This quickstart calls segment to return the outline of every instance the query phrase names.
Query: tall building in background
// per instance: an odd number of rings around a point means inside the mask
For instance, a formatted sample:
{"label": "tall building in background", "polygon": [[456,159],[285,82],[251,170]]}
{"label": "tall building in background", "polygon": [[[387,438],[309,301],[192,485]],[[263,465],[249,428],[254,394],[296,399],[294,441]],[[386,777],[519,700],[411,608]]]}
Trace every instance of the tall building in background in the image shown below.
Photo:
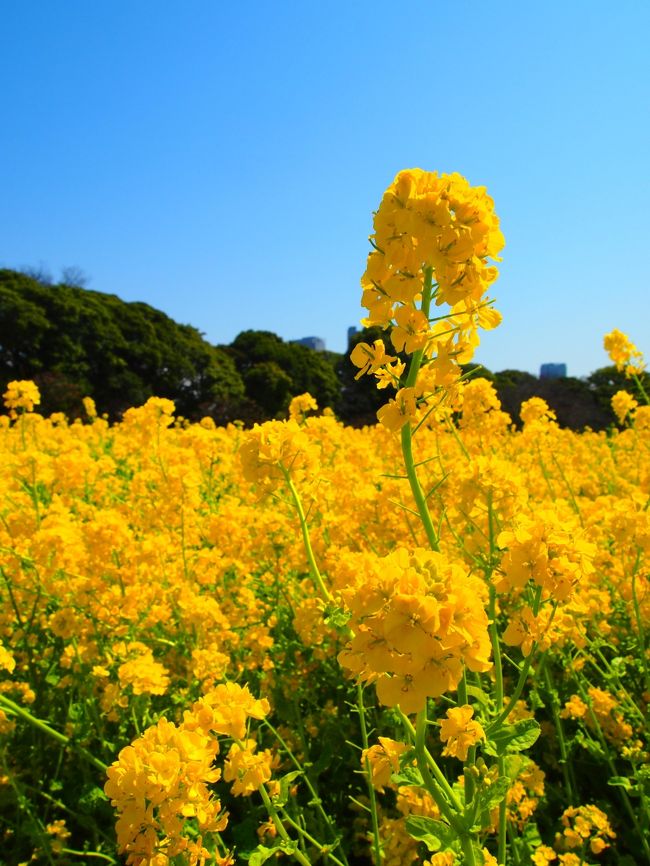
{"label": "tall building in background", "polygon": [[347,336],[348,346],[352,340],[353,337],[358,333],[359,333],[359,328],[355,326],[350,326],[347,330]]}
{"label": "tall building in background", "polygon": [[539,377],[541,379],[552,379],[565,378],[567,375],[567,365],[564,363],[545,363],[541,365]]}
{"label": "tall building in background", "polygon": [[292,341],[294,342],[307,347],[315,351],[324,351],[326,348],[325,342],[322,338],[314,336],[308,336],[310,337],[305,337]]}

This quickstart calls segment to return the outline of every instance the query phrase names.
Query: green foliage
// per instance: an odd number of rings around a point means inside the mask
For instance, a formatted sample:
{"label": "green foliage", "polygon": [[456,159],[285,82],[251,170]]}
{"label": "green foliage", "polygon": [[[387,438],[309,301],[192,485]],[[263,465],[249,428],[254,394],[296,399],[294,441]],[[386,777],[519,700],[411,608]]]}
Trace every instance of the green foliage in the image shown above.
{"label": "green foliage", "polygon": [[206,342],[194,327],[178,324],[163,313],[143,303],[127,303],[114,296],[66,285],[45,285],[23,274],[8,270],[0,270],[0,378],[4,382],[14,379],[34,379],[43,391],[42,412],[65,411],[73,416],[81,412],[80,401],[83,395],[93,396],[100,411],[115,417],[130,406],[143,404],[151,395],[173,399],[180,414],[194,418],[209,414],[220,420],[229,418],[244,392],[244,385],[227,353]]}
{"label": "green foliage", "polygon": [[339,395],[339,386],[335,370],[335,364],[339,357],[333,353],[314,351],[298,343],[286,342],[272,332],[248,330],[239,334],[228,349],[244,382],[252,416],[251,420],[262,420],[284,414],[292,397],[308,392],[315,398],[321,408],[336,406]]}
{"label": "green foliage", "polygon": [[[637,386],[634,380],[625,376],[624,372],[617,370],[615,366],[608,366],[594,371],[587,379],[587,383],[594,394],[598,404],[608,415],[611,423],[615,423],[615,417],[611,407],[611,399],[616,392],[620,390],[627,391],[643,404],[643,400],[639,395]],[[650,375],[644,371],[639,377],[640,382],[646,393],[650,393]]]}
{"label": "green foliage", "polygon": [[530,748],[537,740],[540,734],[540,725],[533,719],[521,719],[510,725],[503,725],[492,735],[491,740],[485,748],[487,754],[503,756],[507,753],[516,753]]}
{"label": "green foliage", "polygon": [[604,405],[587,381],[571,377],[552,379],[540,379],[526,372],[514,370],[506,370],[493,374],[493,382],[504,411],[508,412],[515,423],[519,425],[519,415],[522,403],[534,396],[543,398],[556,413],[560,426],[578,429],[589,427],[593,429],[602,429],[608,427],[614,419],[610,409]]}
{"label": "green foliage", "polygon": [[[44,397],[40,409],[45,414],[60,410],[72,417],[80,416],[82,396],[93,396],[99,410],[116,419],[127,407],[144,403],[151,395],[172,398],[179,414],[194,420],[209,414],[219,423],[239,418],[248,423],[284,416],[292,397],[309,391],[321,407],[333,407],[343,422],[356,426],[376,423],[376,413],[391,395],[386,390],[378,390],[373,376],[356,377],[358,371],[348,357],[356,344],[383,339],[390,351],[389,334],[378,327],[366,328],[352,337],[347,353],[316,352],[298,343],[286,342],[270,331],[247,330],[239,334],[230,346],[215,347],[207,342],[196,328],[178,323],[145,303],[127,303],[114,296],[63,283],[56,284],[11,270],[0,270],[0,385],[14,379],[35,379]],[[518,423],[521,403],[533,396],[542,397],[556,413],[561,427],[604,429],[616,424],[610,403],[614,392],[624,389],[636,395],[636,384],[613,366],[599,369],[584,380],[574,378],[542,379],[516,369],[492,373],[471,363],[462,369],[469,378],[480,376],[493,382],[504,410]],[[641,374],[641,384],[650,392],[650,375]]]}
{"label": "green foliage", "polygon": [[448,850],[454,847],[457,837],[455,831],[447,824],[441,821],[424,816],[410,815],[406,820],[406,829],[410,836],[424,843],[430,852],[434,852]]}

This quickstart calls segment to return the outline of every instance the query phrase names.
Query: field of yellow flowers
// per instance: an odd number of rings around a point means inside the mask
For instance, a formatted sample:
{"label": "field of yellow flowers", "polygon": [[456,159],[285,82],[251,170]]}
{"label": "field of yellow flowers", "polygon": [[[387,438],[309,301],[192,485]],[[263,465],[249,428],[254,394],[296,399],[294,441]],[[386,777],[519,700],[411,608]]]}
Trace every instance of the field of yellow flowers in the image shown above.
{"label": "field of yellow flowers", "polygon": [[[629,373],[630,389],[613,398],[620,428],[602,433],[561,430],[544,400],[531,398],[514,420],[503,412],[490,382],[460,373],[478,342],[478,329],[495,327],[501,318],[487,297],[503,240],[490,196],[461,178],[413,170],[399,173],[375,215],[372,249],[362,282],[368,322],[390,328],[390,342],[356,346],[351,360],[388,393],[375,427],[348,429],[306,395],[293,399],[288,417],[248,429],[177,419],[172,402],[155,397],[110,427],[88,398],[84,422],[38,415],[39,392],[31,382],[9,382],[0,423],[0,862],[7,864],[177,866],[279,863],[392,866],[650,864],[650,757],[648,747],[650,691],[650,407],[635,389],[643,359],[625,336],[615,330],[604,339],[612,360]],[[409,365],[389,353],[406,352]]]}

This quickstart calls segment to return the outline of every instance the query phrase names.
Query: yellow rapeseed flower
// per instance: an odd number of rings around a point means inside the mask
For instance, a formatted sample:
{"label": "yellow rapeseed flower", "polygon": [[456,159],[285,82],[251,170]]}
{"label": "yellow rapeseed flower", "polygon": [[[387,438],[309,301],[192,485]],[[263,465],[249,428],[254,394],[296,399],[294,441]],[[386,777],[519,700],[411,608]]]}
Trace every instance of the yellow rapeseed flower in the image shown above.
{"label": "yellow rapeseed flower", "polygon": [[474,711],[469,704],[455,708],[451,708],[446,711],[447,719],[440,720],[440,740],[444,742],[443,755],[453,756],[462,761],[466,760],[469,748],[485,738],[485,733],[480,723],[472,718]]}

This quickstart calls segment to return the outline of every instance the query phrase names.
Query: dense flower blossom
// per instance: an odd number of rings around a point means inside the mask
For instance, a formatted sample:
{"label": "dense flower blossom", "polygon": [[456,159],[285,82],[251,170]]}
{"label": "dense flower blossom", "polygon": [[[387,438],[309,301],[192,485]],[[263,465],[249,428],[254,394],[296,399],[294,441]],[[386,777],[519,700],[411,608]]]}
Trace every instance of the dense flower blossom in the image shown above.
{"label": "dense flower blossom", "polygon": [[491,649],[487,628],[487,616],[480,600],[481,592],[479,582],[448,562],[441,554],[419,549],[411,552],[401,548],[357,576],[358,583],[350,585],[341,593],[352,614],[353,637],[339,658],[343,666],[363,680],[376,680],[377,694],[381,702],[389,706],[399,705],[404,712],[413,713],[422,709],[428,696],[437,696],[455,689],[461,676],[463,663],[476,672],[489,670]]}
{"label": "dense flower blossom", "polygon": [[627,376],[641,373],[645,368],[642,354],[627,336],[618,329],[614,329],[605,336],[603,341],[604,347],[612,361],[620,371],[625,371]]}
{"label": "dense flower blossom", "polygon": [[595,854],[600,854],[605,848],[609,847],[609,841],[617,836],[612,829],[606,814],[595,805],[585,805],[577,807],[570,807],[564,811],[561,821],[564,827],[561,840],[567,848],[582,848],[588,840],[591,851]]}
{"label": "dense flower blossom", "polygon": [[619,423],[622,425],[628,417],[632,416],[639,403],[631,394],[623,390],[619,390],[612,396],[611,405]]}
{"label": "dense flower blossom", "polygon": [[233,743],[224,764],[224,781],[233,783],[231,789],[233,796],[247,796],[256,791],[265,783],[271,780],[273,756],[269,750],[257,753],[255,741],[248,739],[241,745]]}
{"label": "dense flower blossom", "polygon": [[284,482],[284,473],[289,471],[294,475],[299,474],[303,476],[315,467],[313,447],[306,435],[295,420],[287,421],[272,421],[256,426],[248,432],[240,450],[243,475],[247,480],[256,484],[268,493]]}
{"label": "dense flower blossom", "polygon": [[[500,323],[500,314],[491,309],[486,293],[498,275],[492,260],[497,260],[504,241],[491,199],[483,187],[471,187],[466,179],[457,174],[445,175],[412,169],[400,172],[385,193],[374,219],[374,232],[370,239],[373,246],[362,281],[362,304],[369,312],[363,324],[391,328],[390,339],[395,350],[411,355],[418,353],[418,362],[433,388],[453,388],[460,378],[460,364],[469,362],[479,342],[478,328],[491,329]],[[394,433],[415,419],[414,380],[401,389],[403,372],[385,352],[383,341],[376,341],[373,347],[363,343],[354,347],[350,358],[357,367],[378,377],[378,387],[394,386],[398,393],[378,414],[379,421]],[[430,317],[430,303],[445,307],[441,314]]]}
{"label": "dense flower blossom", "polygon": [[440,740],[445,743],[443,754],[456,757],[462,761],[466,760],[469,748],[485,738],[485,733],[482,726],[477,720],[473,719],[474,709],[468,705],[448,709],[446,713],[447,718],[440,720]]}
{"label": "dense flower blossom", "polygon": [[30,412],[41,402],[41,398],[39,390],[35,383],[29,380],[15,380],[8,383],[7,388],[3,395],[4,404],[12,413],[12,417],[15,416],[15,410],[20,409]]}
{"label": "dense flower blossom", "polygon": [[120,849],[127,854],[127,863],[136,866],[147,863],[161,850],[170,859],[181,853],[202,852],[202,840],[189,838],[184,834],[184,823],[194,817],[201,832],[219,832],[227,826],[227,816],[208,786],[220,779],[221,771],[212,766],[220,747],[216,739],[199,731],[192,731],[162,719],[138,739],[121,751],[117,760],[108,770],[105,791],[119,815],[116,828]]}
{"label": "dense flower blossom", "polygon": [[[414,458],[439,539],[440,553],[429,550],[405,482],[398,438],[382,424],[360,430],[345,428],[331,414],[305,417],[309,399],[296,403],[294,422],[274,422],[262,432],[177,421],[170,401],[152,399],[112,426],[95,414],[70,423],[60,413],[47,419],[20,406],[0,424],[3,506],[0,524],[0,633],[0,734],[8,759],[0,778],[3,801],[16,808],[14,790],[51,790],[74,814],[78,765],[91,753],[110,766],[107,788],[118,816],[117,841],[132,866],[168,866],[168,862],[232,864],[241,815],[262,809],[265,792],[277,803],[280,778],[295,769],[287,749],[304,767],[333,756],[336,773],[359,803],[358,836],[344,839],[365,860],[374,842],[365,796],[368,763],[378,810],[378,835],[389,864],[449,859],[450,851],[425,852],[407,830],[413,816],[447,821],[419,780],[408,727],[390,707],[429,714],[456,726],[442,747],[431,722],[426,729],[426,745],[451,781],[467,732],[492,775],[476,766],[475,791],[496,781],[497,763],[473,724],[493,724],[496,708],[489,624],[499,632],[505,705],[516,693],[522,654],[533,659],[507,723],[534,719],[542,726],[536,764],[508,754],[507,824],[517,838],[552,840],[551,810],[545,810],[545,770],[553,787],[553,804],[579,809],[586,765],[606,777],[610,762],[632,781],[648,762],[647,732],[642,720],[649,702],[639,647],[650,632],[650,515],[649,406],[633,406],[621,428],[601,433],[563,430],[540,399],[523,405],[524,430],[517,431],[486,380],[457,381],[459,331],[445,338],[434,322],[436,345],[413,385]],[[622,856],[640,844],[614,796],[605,822],[590,809],[566,814],[555,848],[531,841],[530,862],[571,866],[612,847]],[[79,832],[73,814],[44,806],[36,796],[29,804],[42,823],[39,855],[78,844]],[[324,601],[315,590],[286,488],[283,466],[304,498],[309,534],[331,601]],[[370,346],[368,373],[401,391],[405,373],[387,344]],[[307,831],[320,839],[304,775],[291,781],[288,815],[305,817]],[[340,681],[339,656],[347,674],[363,683],[370,742],[361,749],[353,684]],[[578,776],[577,797],[568,797],[558,748],[560,731],[572,759],[590,747],[588,758],[568,765]],[[337,804],[340,826],[351,827],[348,805],[333,798],[327,768],[319,780],[324,809]],[[49,741],[60,740],[62,788],[57,788],[58,761],[25,761],[37,746],[47,758]],[[485,844],[495,852],[500,807],[481,817]],[[279,828],[262,815],[249,834],[268,846]],[[240,450],[250,436],[253,471],[245,475]],[[55,737],[27,725],[24,712],[50,726]],[[456,698],[464,670],[469,696]],[[474,712],[463,729],[461,712],[471,703]],[[109,842],[101,851],[117,857]]]}
{"label": "dense flower blossom", "polygon": [[362,750],[361,761],[363,767],[368,760],[371,770],[372,783],[381,793],[384,789],[384,785],[389,785],[391,774],[399,771],[399,758],[407,749],[406,744],[391,739],[387,737],[378,737],[378,744]]}
{"label": "dense flower blossom", "polygon": [[318,406],[317,402],[309,393],[305,393],[292,398],[289,407],[289,413],[290,419],[299,423],[303,421],[307,413],[311,411],[318,411]]}

